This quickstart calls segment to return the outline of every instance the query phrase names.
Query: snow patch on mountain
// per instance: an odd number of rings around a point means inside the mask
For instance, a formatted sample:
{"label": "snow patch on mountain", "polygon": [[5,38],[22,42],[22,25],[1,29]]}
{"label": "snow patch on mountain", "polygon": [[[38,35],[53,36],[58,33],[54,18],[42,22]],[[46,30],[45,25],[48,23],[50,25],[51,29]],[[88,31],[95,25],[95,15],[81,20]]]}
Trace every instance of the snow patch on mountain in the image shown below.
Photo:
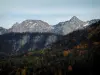
{"label": "snow patch on mountain", "polygon": [[90,24],[88,23],[87,23],[82,26],[88,26]]}

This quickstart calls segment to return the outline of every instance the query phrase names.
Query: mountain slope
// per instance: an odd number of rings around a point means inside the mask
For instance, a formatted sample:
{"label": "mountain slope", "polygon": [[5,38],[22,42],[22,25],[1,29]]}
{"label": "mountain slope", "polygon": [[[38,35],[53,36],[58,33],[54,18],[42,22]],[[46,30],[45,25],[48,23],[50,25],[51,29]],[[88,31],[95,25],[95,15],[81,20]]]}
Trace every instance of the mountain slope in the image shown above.
{"label": "mountain slope", "polygon": [[[56,52],[55,54],[64,52],[68,52],[66,54],[66,59],[67,57],[66,61],[68,58],[69,65],[70,63],[73,67],[73,69],[74,67],[76,72],[77,70],[77,74],[81,69],[83,72],[87,70],[88,72],[91,71],[91,75],[93,73],[97,74],[95,73],[99,73],[98,68],[96,67],[100,67],[100,19],[99,21],[93,24],[86,27],[85,29],[77,30],[63,37],[63,39],[53,44],[52,43],[52,47],[51,49],[52,53],[55,52]],[[60,57],[58,62],[61,62],[61,59]],[[59,56],[61,57],[61,55]]]}
{"label": "mountain slope", "polygon": [[80,20],[75,16],[73,16],[69,21],[61,22],[54,26],[54,31],[52,32],[59,34],[65,35],[79,28],[82,28],[84,24],[85,24],[87,23]]}
{"label": "mountain slope", "polygon": [[95,67],[100,66],[100,60],[99,62],[100,58],[100,21],[99,21],[95,23],[91,25],[90,25],[84,29],[78,30],[75,31],[63,37],[64,38],[60,40],[53,44],[52,45],[51,49],[53,53],[55,51],[57,53],[65,51],[69,52],[70,63],[73,65],[73,64],[78,65],[75,63],[82,64],[88,64],[88,66],[84,65],[87,67],[92,69],[93,70],[98,69]]}
{"label": "mountain slope", "polygon": [[[93,42],[91,39],[92,37],[95,37],[95,40],[97,40],[97,38],[99,38],[99,33],[100,33],[100,21],[97,22],[92,24],[92,25],[90,25],[83,29],[78,30],[74,31],[68,34],[68,35],[65,35],[62,40],[59,41],[58,42],[54,43],[54,45],[51,47],[56,49],[70,49],[73,48],[76,45],[80,44],[81,42],[86,42],[89,43],[89,42]],[[96,37],[97,35],[98,37]],[[53,47],[53,46],[55,46],[55,47]],[[91,41],[90,40],[91,40]],[[99,41],[99,40],[98,40]]]}
{"label": "mountain slope", "polygon": [[62,38],[62,36],[53,34],[51,33],[10,33],[6,34],[0,35],[0,52],[12,53],[16,53],[21,52],[19,53],[26,52],[29,50],[42,49],[48,47],[48,45],[53,43],[57,41]]}

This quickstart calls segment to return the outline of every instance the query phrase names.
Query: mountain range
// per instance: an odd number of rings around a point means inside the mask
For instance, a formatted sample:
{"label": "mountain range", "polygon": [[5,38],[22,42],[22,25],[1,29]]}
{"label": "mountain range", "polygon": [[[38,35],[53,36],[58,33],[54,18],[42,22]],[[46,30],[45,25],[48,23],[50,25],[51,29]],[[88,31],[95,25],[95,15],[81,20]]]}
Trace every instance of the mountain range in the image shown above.
{"label": "mountain range", "polygon": [[50,25],[47,23],[43,21],[39,20],[26,20],[21,23],[16,22],[11,28],[7,29],[1,27],[0,30],[0,34],[9,33],[13,32],[16,33],[31,32],[47,33],[50,32],[48,33],[53,33],[63,35],[65,35],[69,33],[78,29],[84,28],[86,26],[96,22],[100,20],[98,19],[96,19],[84,22],[85,21],[82,21],[75,16],[73,16],[70,20],[63,22],[59,22],[58,24],[54,25]]}
{"label": "mountain range", "polygon": [[[65,49],[69,48],[68,49],[73,47],[74,46],[78,44],[82,41],[87,37],[89,33],[87,32],[92,24],[96,23],[100,21],[99,19],[94,19],[89,21],[83,22],[85,21],[82,21],[75,16],[73,16],[70,20],[63,22],[61,22],[55,25],[50,25],[47,23],[43,21],[39,20],[26,20],[21,23],[15,23],[11,28],[7,29],[0,27],[0,52],[3,52],[12,54],[12,53],[14,54],[26,52],[32,50],[38,50],[46,48],[52,48],[53,50],[60,49]],[[74,42],[70,41],[73,39],[78,41],[79,42]],[[95,31],[95,30],[96,29],[92,30]]]}

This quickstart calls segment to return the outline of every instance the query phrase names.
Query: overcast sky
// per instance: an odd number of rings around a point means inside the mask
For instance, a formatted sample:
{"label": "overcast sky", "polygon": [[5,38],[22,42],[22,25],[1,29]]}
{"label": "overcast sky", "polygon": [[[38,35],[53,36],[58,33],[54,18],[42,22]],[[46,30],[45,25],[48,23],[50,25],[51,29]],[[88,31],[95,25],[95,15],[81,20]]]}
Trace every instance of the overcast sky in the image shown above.
{"label": "overcast sky", "polygon": [[93,19],[97,19],[100,18],[100,0],[0,0],[0,26],[4,27],[5,28],[10,28],[15,22],[19,22],[19,23],[23,21],[23,20],[30,19],[42,20],[47,22],[51,25],[54,25],[61,21],[65,21],[70,19],[72,16],[76,16],[80,19],[84,21]]}

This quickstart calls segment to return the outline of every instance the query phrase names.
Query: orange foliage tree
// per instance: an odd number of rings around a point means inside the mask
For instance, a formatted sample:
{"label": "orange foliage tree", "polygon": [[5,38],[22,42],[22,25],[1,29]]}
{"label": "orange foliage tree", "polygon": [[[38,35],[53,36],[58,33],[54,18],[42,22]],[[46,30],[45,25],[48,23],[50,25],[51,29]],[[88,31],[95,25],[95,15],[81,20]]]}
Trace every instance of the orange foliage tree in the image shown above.
{"label": "orange foliage tree", "polygon": [[65,50],[63,53],[64,56],[68,56],[69,52],[70,51]]}

